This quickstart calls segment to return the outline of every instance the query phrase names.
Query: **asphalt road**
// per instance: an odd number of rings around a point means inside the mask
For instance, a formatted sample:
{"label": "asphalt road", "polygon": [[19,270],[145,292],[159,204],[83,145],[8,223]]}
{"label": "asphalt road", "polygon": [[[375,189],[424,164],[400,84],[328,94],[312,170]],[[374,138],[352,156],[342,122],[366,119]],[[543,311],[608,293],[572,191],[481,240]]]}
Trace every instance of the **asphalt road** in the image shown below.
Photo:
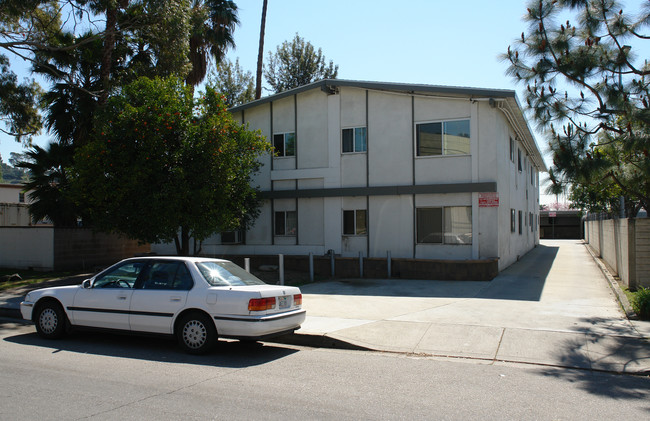
{"label": "asphalt road", "polygon": [[269,344],[243,345],[237,342],[222,342],[219,351],[207,356],[191,356],[181,353],[173,341],[115,335],[78,333],[61,341],[46,341],[36,335],[33,326],[17,324],[11,319],[0,320],[0,420],[79,419],[103,420],[236,419],[356,419],[516,419],[565,420],[646,419],[650,411],[650,378],[537,366],[479,362],[462,359],[438,359],[413,355],[307,348]]}

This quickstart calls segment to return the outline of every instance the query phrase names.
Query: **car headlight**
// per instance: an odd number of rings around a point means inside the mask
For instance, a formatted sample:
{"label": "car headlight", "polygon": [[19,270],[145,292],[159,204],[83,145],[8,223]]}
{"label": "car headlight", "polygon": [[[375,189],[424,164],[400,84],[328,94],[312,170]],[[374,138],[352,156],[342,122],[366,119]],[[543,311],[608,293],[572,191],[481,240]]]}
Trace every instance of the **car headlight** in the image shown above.
{"label": "car headlight", "polygon": [[25,301],[30,301],[30,294],[32,293],[27,293],[25,297]]}

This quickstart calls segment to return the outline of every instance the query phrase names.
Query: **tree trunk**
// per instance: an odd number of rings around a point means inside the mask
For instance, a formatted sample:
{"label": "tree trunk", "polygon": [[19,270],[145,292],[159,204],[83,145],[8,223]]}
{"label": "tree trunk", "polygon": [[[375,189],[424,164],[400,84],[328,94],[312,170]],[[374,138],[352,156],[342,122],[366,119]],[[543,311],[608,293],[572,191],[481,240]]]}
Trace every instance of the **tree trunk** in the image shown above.
{"label": "tree trunk", "polygon": [[255,99],[261,99],[261,93],[263,58],[263,49],[264,43],[265,25],[266,19],[267,5],[268,1],[264,0],[263,5],[261,23],[260,36],[258,56],[256,78],[256,88]]}
{"label": "tree trunk", "polygon": [[180,239],[178,233],[174,239],[176,250],[177,255],[182,256],[189,256],[190,237],[188,228],[183,226],[180,229]]}
{"label": "tree trunk", "polygon": [[110,83],[110,76],[112,61],[112,55],[115,45],[115,37],[117,22],[117,13],[118,7],[116,2],[108,2],[108,5],[106,9],[106,24],[102,56],[100,77],[102,90],[99,99],[99,104],[104,105],[108,98]]}

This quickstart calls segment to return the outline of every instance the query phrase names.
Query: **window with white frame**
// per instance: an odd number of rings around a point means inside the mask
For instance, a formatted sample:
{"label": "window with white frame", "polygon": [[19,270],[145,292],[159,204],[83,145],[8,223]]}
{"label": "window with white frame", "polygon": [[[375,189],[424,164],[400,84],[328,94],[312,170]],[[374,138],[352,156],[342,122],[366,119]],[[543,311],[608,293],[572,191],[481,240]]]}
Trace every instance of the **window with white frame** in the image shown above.
{"label": "window with white frame", "polygon": [[513,138],[511,136],[510,139],[510,159],[514,164],[515,158],[515,142]]}
{"label": "window with white frame", "polygon": [[516,232],[516,211],[515,209],[511,209],[510,211],[511,217],[511,224],[510,229],[511,227],[511,232],[514,233]]}
{"label": "window with white frame", "polygon": [[461,155],[465,155],[470,154],[470,120],[456,120],[448,121],[416,124],[416,142],[417,156]]}
{"label": "window with white frame", "polygon": [[343,210],[343,235],[367,235],[367,210]]}
{"label": "window with white frame", "polygon": [[295,132],[288,132],[286,133],[278,133],[273,135],[273,144],[275,151],[275,156],[282,157],[295,156]]}
{"label": "window with white frame", "polygon": [[427,208],[420,208],[416,209],[417,239],[417,243],[460,244],[472,244],[472,214],[471,207],[465,206],[458,206],[459,207]]}
{"label": "window with white frame", "polygon": [[348,128],[342,129],[342,153],[367,152],[367,131],[366,127],[357,127],[355,128]]}
{"label": "window with white frame", "polygon": [[274,221],[274,234],[277,236],[296,236],[297,228],[297,211],[276,211]]}

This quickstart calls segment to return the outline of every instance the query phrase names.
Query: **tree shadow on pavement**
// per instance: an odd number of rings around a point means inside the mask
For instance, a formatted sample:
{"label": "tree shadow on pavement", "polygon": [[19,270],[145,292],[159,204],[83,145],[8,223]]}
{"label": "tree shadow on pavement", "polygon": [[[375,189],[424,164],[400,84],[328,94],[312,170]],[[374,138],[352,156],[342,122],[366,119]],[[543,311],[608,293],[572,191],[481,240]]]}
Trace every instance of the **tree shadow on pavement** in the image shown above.
{"label": "tree shadow on pavement", "polygon": [[4,340],[16,344],[48,348],[54,353],[65,351],[75,353],[152,361],[232,368],[242,368],[261,365],[286,357],[299,351],[293,348],[272,345],[267,343],[220,340],[214,352],[204,355],[191,355],[183,352],[174,340],[170,338],[154,336],[138,336],[127,334],[79,331],[74,332],[59,340],[47,340],[40,337],[35,333],[29,333],[5,337]]}
{"label": "tree shadow on pavement", "polygon": [[555,355],[558,366],[567,367],[580,367],[584,369],[550,369],[542,371],[543,375],[562,379],[574,384],[591,394],[619,399],[644,400],[648,405],[646,409],[650,412],[650,343],[646,340],[639,338],[616,336],[595,335],[586,333],[581,339],[572,339],[564,342]]}

